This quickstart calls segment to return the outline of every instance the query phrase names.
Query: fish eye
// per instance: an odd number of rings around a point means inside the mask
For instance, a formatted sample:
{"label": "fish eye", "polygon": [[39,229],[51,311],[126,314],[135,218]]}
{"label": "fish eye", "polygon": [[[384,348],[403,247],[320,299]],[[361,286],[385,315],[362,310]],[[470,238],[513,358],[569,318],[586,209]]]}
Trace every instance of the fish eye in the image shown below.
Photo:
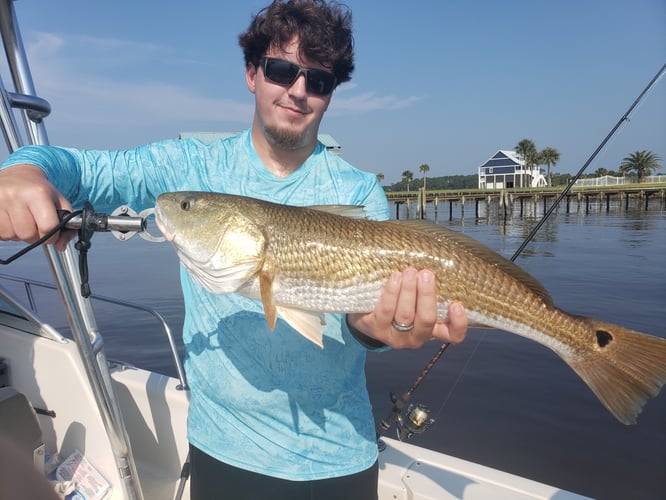
{"label": "fish eye", "polygon": [[189,211],[191,208],[193,203],[190,199],[186,199],[180,202],[180,208],[184,211]]}

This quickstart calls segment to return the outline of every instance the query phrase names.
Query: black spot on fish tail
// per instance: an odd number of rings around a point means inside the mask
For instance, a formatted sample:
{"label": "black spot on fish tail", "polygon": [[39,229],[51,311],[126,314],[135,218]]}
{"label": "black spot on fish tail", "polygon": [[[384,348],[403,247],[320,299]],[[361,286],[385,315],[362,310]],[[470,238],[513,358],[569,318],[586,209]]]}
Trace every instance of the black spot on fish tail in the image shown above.
{"label": "black spot on fish tail", "polygon": [[588,318],[583,318],[589,327],[587,349],[580,349],[577,356],[567,361],[570,365],[587,384],[611,413],[623,424],[634,424],[642,408],[649,398],[655,397],[666,382],[666,339],[645,334],[619,326]]}
{"label": "black spot on fish tail", "polygon": [[606,347],[609,344],[613,341],[613,335],[610,333],[604,330],[598,330],[594,333],[596,333],[596,337],[598,346],[602,348]]}

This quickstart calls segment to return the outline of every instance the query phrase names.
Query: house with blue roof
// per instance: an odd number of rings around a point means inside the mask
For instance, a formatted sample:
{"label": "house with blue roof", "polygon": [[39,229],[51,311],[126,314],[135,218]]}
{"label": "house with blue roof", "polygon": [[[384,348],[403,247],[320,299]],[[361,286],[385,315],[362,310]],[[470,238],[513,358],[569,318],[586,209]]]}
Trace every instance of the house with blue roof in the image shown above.
{"label": "house with blue roof", "polygon": [[528,187],[541,187],[547,185],[546,179],[538,165],[527,168],[524,161],[521,156],[512,150],[499,150],[490,158],[484,163],[478,167],[478,185],[479,189],[498,189]]}

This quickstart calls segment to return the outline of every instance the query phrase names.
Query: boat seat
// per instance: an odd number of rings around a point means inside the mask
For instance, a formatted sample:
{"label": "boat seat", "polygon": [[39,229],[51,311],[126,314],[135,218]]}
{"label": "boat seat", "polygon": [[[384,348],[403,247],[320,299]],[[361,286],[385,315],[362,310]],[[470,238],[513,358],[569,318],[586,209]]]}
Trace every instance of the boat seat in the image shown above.
{"label": "boat seat", "polygon": [[44,467],[45,446],[41,429],[35,411],[25,395],[10,386],[0,387],[0,433],[10,440],[20,448],[31,454],[35,467],[42,472]]}

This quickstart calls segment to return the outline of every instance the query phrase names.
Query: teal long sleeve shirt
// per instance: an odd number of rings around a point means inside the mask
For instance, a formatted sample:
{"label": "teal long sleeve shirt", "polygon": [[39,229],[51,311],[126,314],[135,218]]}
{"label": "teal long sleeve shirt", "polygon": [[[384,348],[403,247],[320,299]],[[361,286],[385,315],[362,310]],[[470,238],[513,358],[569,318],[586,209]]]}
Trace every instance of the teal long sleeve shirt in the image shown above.
{"label": "teal long sleeve shirt", "polygon": [[[204,290],[181,266],[181,281],[186,309],[183,334],[186,351],[185,366],[191,393],[188,421],[188,440],[207,454],[231,465],[272,476],[293,480],[321,479],[355,473],[370,467],[377,458],[374,424],[364,373],[366,349],[350,335],[343,315],[326,315],[323,349],[308,341],[280,319],[272,333],[267,327],[261,303],[235,294],[215,295]],[[237,136],[207,144],[194,139],[161,141],[125,151],[91,151],[30,145],[12,154],[0,168],[26,162],[41,167],[55,187],[77,208],[88,199],[99,213],[125,204],[138,211],[154,206],[156,196],[165,191],[192,190],[224,192],[295,205],[345,204],[365,206],[369,218],[383,220],[389,217],[387,201],[375,175],[358,170],[320,144],[302,166],[285,178],[278,178],[266,170],[255,150],[248,130]]]}

